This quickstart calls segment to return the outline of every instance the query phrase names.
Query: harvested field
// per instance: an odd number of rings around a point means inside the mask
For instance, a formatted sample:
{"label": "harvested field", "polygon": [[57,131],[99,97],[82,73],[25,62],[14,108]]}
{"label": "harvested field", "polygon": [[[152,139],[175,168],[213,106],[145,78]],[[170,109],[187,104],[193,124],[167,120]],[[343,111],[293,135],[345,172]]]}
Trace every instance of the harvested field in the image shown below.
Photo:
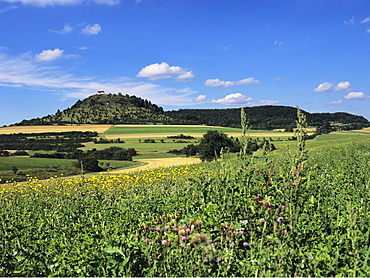
{"label": "harvested field", "polygon": [[58,132],[81,131],[83,132],[88,131],[95,131],[99,133],[103,133],[109,129],[112,125],[97,125],[90,124],[92,125],[72,125],[38,126],[18,126],[4,127],[0,128],[0,134],[26,133],[33,133],[54,132]]}
{"label": "harvested field", "polygon": [[143,159],[138,159],[134,161],[145,163],[147,164],[141,166],[130,168],[110,171],[111,174],[126,173],[135,171],[144,170],[157,169],[163,167],[163,168],[175,166],[185,165],[196,164],[201,162],[199,158],[191,157],[174,157],[170,158],[165,158]]}

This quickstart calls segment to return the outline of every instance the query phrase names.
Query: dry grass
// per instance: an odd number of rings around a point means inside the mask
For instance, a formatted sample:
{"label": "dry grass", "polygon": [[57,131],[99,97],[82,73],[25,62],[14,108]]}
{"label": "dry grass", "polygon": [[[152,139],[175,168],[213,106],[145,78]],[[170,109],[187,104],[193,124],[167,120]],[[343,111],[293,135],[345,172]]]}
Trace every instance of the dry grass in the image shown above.
{"label": "dry grass", "polygon": [[111,174],[126,173],[135,171],[144,170],[157,169],[163,167],[165,168],[168,167],[184,165],[195,164],[200,163],[200,159],[199,158],[191,157],[175,157],[171,158],[165,158],[143,159],[139,159],[135,160],[135,161],[147,163],[148,164],[132,168],[117,170],[110,171]]}
{"label": "dry grass", "polygon": [[99,133],[103,133],[109,129],[112,125],[107,125],[95,124],[97,125],[92,124],[90,124],[85,125],[72,125],[38,126],[18,126],[4,127],[0,128],[0,134],[26,133],[33,133],[54,132],[58,132],[79,131],[83,131],[81,132],[90,131],[95,131]]}

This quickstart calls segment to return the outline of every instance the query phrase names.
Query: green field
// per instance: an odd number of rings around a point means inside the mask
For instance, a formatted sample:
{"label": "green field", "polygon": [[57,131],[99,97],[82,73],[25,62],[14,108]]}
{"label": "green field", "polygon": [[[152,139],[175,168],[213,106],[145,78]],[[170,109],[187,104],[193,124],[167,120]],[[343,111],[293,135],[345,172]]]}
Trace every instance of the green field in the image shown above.
{"label": "green field", "polygon": [[72,167],[72,162],[76,160],[60,159],[39,158],[21,157],[13,157],[0,157],[0,172],[5,171],[11,171],[13,166],[17,167],[20,170],[36,169],[55,168],[53,167],[59,168],[63,168]]}
{"label": "green field", "polygon": [[[17,167],[19,170],[40,169],[50,168],[51,169],[56,168],[56,169],[72,167],[72,163],[76,161],[72,159],[61,159],[41,158],[19,157],[0,157],[0,172],[11,171],[13,166]],[[137,162],[125,161],[103,160],[99,162],[110,163],[110,167],[117,168],[130,167],[138,164]]]}

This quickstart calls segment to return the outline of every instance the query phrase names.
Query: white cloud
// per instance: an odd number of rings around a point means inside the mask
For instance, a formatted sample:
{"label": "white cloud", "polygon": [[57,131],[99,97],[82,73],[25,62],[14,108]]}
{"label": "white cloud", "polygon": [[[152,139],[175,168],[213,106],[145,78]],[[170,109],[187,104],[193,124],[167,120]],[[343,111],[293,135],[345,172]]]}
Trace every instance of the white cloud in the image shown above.
{"label": "white cloud", "polygon": [[63,54],[64,50],[56,49],[52,50],[43,50],[40,54],[36,54],[35,57],[36,61],[40,62],[51,61],[58,59],[63,57]]}
{"label": "white cloud", "polygon": [[274,45],[282,45],[284,43],[279,41],[274,41]]}
{"label": "white cloud", "polygon": [[64,58],[78,57],[78,55],[71,54],[67,55],[64,55],[64,50],[61,50],[57,48],[58,49],[50,50],[44,50],[40,53],[35,55],[35,60],[38,62],[49,62],[57,59]]}
{"label": "white cloud", "polygon": [[16,6],[10,6],[0,9],[0,14],[5,13],[14,9],[18,9],[18,7]]}
{"label": "white cloud", "polygon": [[79,46],[81,47],[77,47],[77,49],[82,50],[87,50],[91,48],[84,46]]}
{"label": "white cloud", "polygon": [[248,97],[240,93],[233,93],[228,95],[223,98],[216,100],[212,100],[211,103],[218,103],[224,105],[245,105],[252,100],[254,100],[250,97]]}
{"label": "white cloud", "polygon": [[67,23],[66,22],[63,28],[64,29],[59,30],[55,30],[49,29],[49,32],[52,32],[60,34],[65,34],[69,33],[73,31],[73,28]]}
{"label": "white cloud", "polygon": [[355,25],[356,24],[354,16],[352,16],[352,18],[350,20],[346,21],[344,21],[344,24]]}
{"label": "white cloud", "polygon": [[278,104],[279,102],[275,100],[262,100],[257,102],[259,106],[260,105],[267,105]]}
{"label": "white cloud", "polygon": [[365,23],[370,22],[370,17],[367,17],[360,22],[361,23]]}
{"label": "white cloud", "polygon": [[95,93],[100,90],[115,93],[120,92],[124,94],[134,95],[149,99],[156,104],[161,105],[181,106],[194,104],[194,96],[198,93],[188,88],[180,88],[166,87],[151,83],[139,82],[133,82],[129,79],[124,77],[108,79],[104,78],[84,76],[80,76],[70,73],[61,67],[53,66],[43,63],[37,63],[32,55],[29,53],[15,57],[11,57],[4,53],[0,57],[0,87],[16,88],[20,88],[31,93],[35,91],[48,91],[54,94],[57,92],[61,100],[65,98],[84,98]]}
{"label": "white cloud", "polygon": [[339,101],[334,101],[330,102],[330,104],[337,105],[342,103],[344,101],[342,100],[337,100]]}
{"label": "white cloud", "polygon": [[174,78],[178,80],[186,80],[194,77],[194,75],[192,71],[186,71],[182,68],[178,66],[171,66],[167,63],[165,62],[160,63],[162,64],[156,63],[152,64],[145,67],[141,69],[139,73],[135,76],[138,77],[145,77],[151,80],[157,80],[161,79]]}
{"label": "white cloud", "polygon": [[351,82],[345,81],[343,82],[341,82],[337,84],[334,88],[334,91],[345,91],[350,90],[353,86],[349,83]]}
{"label": "white cloud", "polygon": [[314,89],[315,92],[328,92],[332,90],[333,84],[329,82],[324,82]]}
{"label": "white cloud", "polygon": [[119,0],[5,0],[6,2],[13,3],[17,3],[19,2],[25,5],[29,5],[41,7],[51,6],[55,6],[59,5],[61,6],[72,5],[76,5],[84,3],[89,3],[91,2],[97,4],[111,5],[115,5],[119,4]]}
{"label": "white cloud", "polygon": [[206,95],[200,95],[193,99],[194,101],[195,102],[199,102],[205,100],[207,98]]}
{"label": "white cloud", "polygon": [[277,81],[282,80],[282,77],[278,77],[274,79],[273,80],[273,81]]}
{"label": "white cloud", "polygon": [[101,32],[101,28],[100,24],[96,24],[90,25],[90,24],[86,26],[81,32],[84,34],[89,36],[90,35],[96,35]]}
{"label": "white cloud", "polygon": [[370,33],[370,28],[365,31],[368,33]]}
{"label": "white cloud", "polygon": [[234,46],[233,44],[227,45],[218,44],[218,46],[217,44],[218,49],[223,50],[227,50]]}
{"label": "white cloud", "polygon": [[370,98],[370,96],[367,96],[365,93],[361,92],[351,92],[349,93],[345,96],[343,97],[346,99],[363,99]]}
{"label": "white cloud", "polygon": [[63,102],[68,100],[68,98],[58,98],[60,99],[57,99],[54,101]]}
{"label": "white cloud", "polygon": [[224,87],[224,88],[236,85],[253,84],[257,84],[262,83],[259,81],[252,77],[251,77],[237,81],[222,81],[218,79],[209,79],[204,82],[205,85],[211,87]]}

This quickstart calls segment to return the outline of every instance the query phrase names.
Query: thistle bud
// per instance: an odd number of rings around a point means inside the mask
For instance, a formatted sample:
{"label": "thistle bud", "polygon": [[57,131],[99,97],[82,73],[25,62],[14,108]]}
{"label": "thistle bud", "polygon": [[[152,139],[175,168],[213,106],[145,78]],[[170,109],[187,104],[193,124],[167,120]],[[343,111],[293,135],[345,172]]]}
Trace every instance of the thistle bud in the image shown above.
{"label": "thistle bud", "polygon": [[186,232],[182,227],[180,230],[179,228],[178,235],[181,236],[182,236],[186,234]]}

